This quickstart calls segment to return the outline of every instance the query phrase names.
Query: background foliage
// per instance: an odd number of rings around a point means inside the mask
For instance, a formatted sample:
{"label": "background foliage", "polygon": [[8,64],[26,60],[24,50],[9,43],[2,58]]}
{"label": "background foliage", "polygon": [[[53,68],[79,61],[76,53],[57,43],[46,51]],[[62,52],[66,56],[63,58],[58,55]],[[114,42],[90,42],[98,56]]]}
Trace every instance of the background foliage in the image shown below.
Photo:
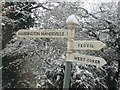
{"label": "background foliage", "polygon": [[10,87],[35,87],[38,82],[43,88],[62,88],[63,80],[65,65],[65,59],[67,44],[67,39],[62,39],[40,38],[16,38],[14,33],[20,29],[39,29],[37,30],[44,29],[67,29],[66,20],[69,15],[74,14],[78,17],[77,18],[80,23],[79,27],[75,30],[75,40],[99,40],[107,44],[107,47],[99,51],[77,51],[79,50],[73,51],[83,54],[96,56],[104,58],[107,62],[107,64],[101,67],[86,65],[81,65],[77,63],[72,63],[71,78],[71,83],[70,87],[78,89],[78,88],[82,88],[85,90],[97,90],[95,89],[104,90],[117,90],[119,82],[119,78],[120,58],[119,56],[120,52],[120,33],[119,29],[117,13],[118,13],[117,7],[117,3],[112,2],[110,3],[103,3],[99,5],[96,9],[91,12],[82,7],[82,2],[56,2],[58,3],[48,2],[42,3],[28,2],[24,3],[20,2],[4,2],[3,5],[3,18],[2,22],[3,28],[3,41],[7,42],[3,42],[4,48],[2,52],[3,60],[3,87],[7,88]]}

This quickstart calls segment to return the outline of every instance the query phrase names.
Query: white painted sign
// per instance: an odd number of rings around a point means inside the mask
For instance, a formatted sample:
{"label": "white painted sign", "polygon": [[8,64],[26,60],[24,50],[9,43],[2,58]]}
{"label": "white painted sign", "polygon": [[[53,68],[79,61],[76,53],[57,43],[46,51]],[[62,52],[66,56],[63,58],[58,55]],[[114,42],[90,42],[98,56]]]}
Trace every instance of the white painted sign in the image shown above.
{"label": "white painted sign", "polygon": [[19,30],[16,34],[17,37],[29,38],[27,37],[32,38],[67,38],[68,36],[68,30],[64,29],[65,30],[61,29],[63,30],[56,29],[58,30]]}
{"label": "white painted sign", "polygon": [[73,44],[73,49],[84,50],[99,50],[106,46],[103,42],[99,41],[74,41]]}
{"label": "white painted sign", "polygon": [[66,61],[73,62],[77,62],[81,64],[85,64],[98,66],[102,66],[106,64],[106,61],[102,58],[92,56],[79,54],[78,53],[74,53],[70,56],[70,60],[66,60]]}

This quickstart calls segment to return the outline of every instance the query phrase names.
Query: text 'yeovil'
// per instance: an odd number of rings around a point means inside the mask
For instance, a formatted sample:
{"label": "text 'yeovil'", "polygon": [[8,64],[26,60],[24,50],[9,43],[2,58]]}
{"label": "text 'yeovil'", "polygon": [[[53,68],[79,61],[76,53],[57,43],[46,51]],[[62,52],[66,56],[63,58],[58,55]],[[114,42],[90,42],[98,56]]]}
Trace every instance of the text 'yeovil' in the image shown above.
{"label": "text 'yeovil'", "polygon": [[74,41],[73,44],[73,49],[74,49],[77,50],[75,49],[80,50],[99,50],[106,46],[103,42],[99,41],[88,41],[84,40],[86,41]]}

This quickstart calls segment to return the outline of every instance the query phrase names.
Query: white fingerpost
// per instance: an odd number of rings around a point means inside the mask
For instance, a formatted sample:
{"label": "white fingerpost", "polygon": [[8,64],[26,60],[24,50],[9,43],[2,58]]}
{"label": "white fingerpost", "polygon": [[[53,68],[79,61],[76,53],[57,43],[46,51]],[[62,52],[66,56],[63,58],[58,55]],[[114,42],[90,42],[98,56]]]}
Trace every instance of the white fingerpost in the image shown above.
{"label": "white fingerpost", "polygon": [[76,15],[73,15],[69,16],[67,20],[66,21],[66,22],[68,25],[69,30],[68,35],[68,41],[67,50],[66,61],[65,71],[64,76],[63,89],[66,89],[64,90],[69,89],[70,78],[70,74],[71,66],[72,63],[68,61],[67,60],[70,60],[70,56],[71,56],[73,52],[72,48],[73,48],[72,44],[73,46],[74,37],[74,33],[76,28],[79,24],[75,16]]}

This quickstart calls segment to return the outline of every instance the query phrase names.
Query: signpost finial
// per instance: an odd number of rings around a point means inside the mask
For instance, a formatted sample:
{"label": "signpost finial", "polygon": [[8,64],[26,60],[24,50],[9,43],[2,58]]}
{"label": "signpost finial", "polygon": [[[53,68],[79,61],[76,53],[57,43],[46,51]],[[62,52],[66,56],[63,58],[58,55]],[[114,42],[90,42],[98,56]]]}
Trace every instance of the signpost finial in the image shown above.
{"label": "signpost finial", "polygon": [[69,29],[74,30],[76,27],[77,25],[78,27],[79,23],[75,15],[71,15],[67,18],[66,22],[68,25]]}

